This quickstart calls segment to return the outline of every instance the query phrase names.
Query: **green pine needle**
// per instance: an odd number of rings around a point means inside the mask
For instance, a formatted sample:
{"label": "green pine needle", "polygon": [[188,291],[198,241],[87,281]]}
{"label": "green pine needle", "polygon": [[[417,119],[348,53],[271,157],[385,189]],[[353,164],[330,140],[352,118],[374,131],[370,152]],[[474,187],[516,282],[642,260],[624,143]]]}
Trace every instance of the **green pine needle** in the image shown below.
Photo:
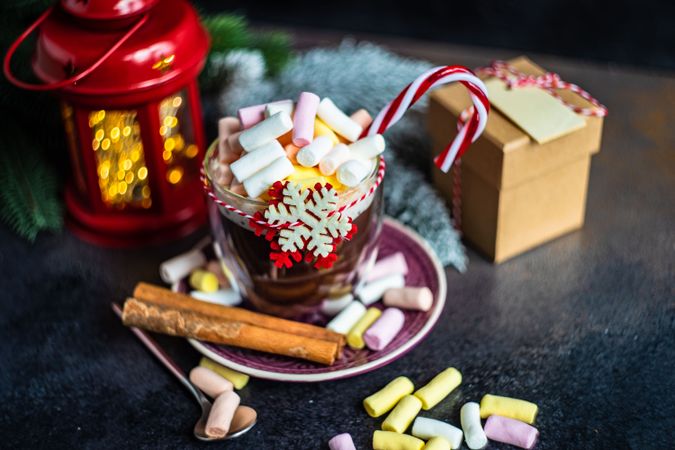
{"label": "green pine needle", "polygon": [[34,147],[25,143],[21,143],[10,151],[4,151],[0,156],[0,218],[20,235],[33,243],[40,230],[59,230],[62,226],[62,208],[58,193],[58,184],[52,169],[44,163],[44,158],[36,151]]}
{"label": "green pine needle", "polygon": [[219,15],[209,16],[202,19],[203,24],[207,30],[211,37],[211,52],[227,52],[233,49],[250,48],[253,38],[248,28],[248,22],[243,16],[228,14],[217,14]]}
{"label": "green pine needle", "polygon": [[260,50],[266,62],[267,74],[270,76],[275,76],[280,73],[283,68],[289,63],[292,57],[291,44],[290,38],[287,34],[279,32],[263,33],[256,37],[252,46]]}

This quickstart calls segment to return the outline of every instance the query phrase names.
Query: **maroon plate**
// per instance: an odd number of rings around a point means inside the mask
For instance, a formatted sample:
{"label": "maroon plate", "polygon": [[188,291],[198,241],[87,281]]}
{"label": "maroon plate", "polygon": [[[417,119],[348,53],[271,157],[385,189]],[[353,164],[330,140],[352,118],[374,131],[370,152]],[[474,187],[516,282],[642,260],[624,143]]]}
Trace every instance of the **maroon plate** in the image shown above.
{"label": "maroon plate", "polygon": [[[433,250],[418,234],[390,218],[385,218],[380,239],[378,258],[385,257],[396,252],[402,252],[405,256],[409,271],[406,277],[406,286],[426,286],[431,289],[434,299],[433,307],[427,312],[405,311],[405,322],[402,330],[386,348],[380,351],[372,351],[368,349],[356,350],[346,347],[341,357],[331,367],[288,357],[225,346],[189,339],[189,341],[199,352],[225,366],[254,377],[282,381],[305,382],[315,382],[345,378],[368,372],[384,366],[396,360],[412,349],[426,336],[437,321],[444,306],[446,294],[446,281],[444,271]],[[324,326],[330,318],[317,314],[309,320],[315,324]],[[372,306],[382,307],[381,301]]]}

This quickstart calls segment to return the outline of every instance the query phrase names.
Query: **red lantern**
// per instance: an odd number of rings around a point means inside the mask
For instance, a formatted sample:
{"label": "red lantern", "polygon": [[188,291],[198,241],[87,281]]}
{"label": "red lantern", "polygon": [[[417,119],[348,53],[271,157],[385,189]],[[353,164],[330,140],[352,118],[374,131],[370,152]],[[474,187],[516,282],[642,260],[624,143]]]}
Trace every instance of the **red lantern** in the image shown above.
{"label": "red lantern", "polygon": [[[65,198],[71,229],[87,240],[109,245],[133,245],[178,237],[196,229],[206,217],[199,178],[199,167],[205,149],[200,105],[196,77],[203,67],[208,48],[208,36],[191,6],[184,0],[61,0],[60,4],[47,11],[10,46],[4,62],[5,75],[14,85],[31,90],[58,90],[70,155],[73,175],[66,188]],[[31,84],[15,79],[10,70],[10,60],[17,46],[36,29],[40,29],[32,67],[35,74],[44,84]]]}

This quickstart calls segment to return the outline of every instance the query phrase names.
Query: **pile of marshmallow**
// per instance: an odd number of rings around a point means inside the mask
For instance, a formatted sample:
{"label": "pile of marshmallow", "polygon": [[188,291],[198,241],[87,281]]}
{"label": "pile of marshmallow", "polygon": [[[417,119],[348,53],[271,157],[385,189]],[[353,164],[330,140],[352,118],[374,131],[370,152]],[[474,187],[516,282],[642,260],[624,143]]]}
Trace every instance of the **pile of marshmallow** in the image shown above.
{"label": "pile of marshmallow", "polygon": [[302,168],[313,169],[313,181],[351,188],[359,185],[373,171],[377,158],[385,149],[385,139],[379,134],[359,138],[372,121],[370,114],[362,109],[349,116],[342,111],[328,98],[319,99],[318,95],[303,91],[296,102],[285,100],[243,108],[238,111],[238,117],[225,117],[219,121],[218,157],[211,160],[210,167],[213,181],[237,194],[255,198],[265,194],[274,182],[292,179],[295,171]]}
{"label": "pile of marshmallow", "polygon": [[[369,416],[376,418],[389,413],[382,423],[381,429],[374,432],[372,441],[374,450],[455,450],[460,448],[463,440],[470,449],[475,450],[485,447],[489,439],[528,449],[535,445],[539,432],[532,426],[538,413],[538,405],[524,400],[488,394],[484,395],[480,403],[468,402],[463,405],[460,411],[461,429],[441,420],[418,416],[421,410],[428,411],[436,406],[462,383],[462,375],[456,368],[449,367],[438,374],[425,385],[416,390],[411,380],[403,375],[394,379],[381,389],[364,399],[363,405]],[[329,449],[334,450],[356,450],[350,433],[342,433],[329,440]],[[481,425],[481,419],[487,419],[485,426]],[[412,424],[411,434],[405,433]]]}
{"label": "pile of marshmallow", "polygon": [[[401,330],[405,322],[405,315],[402,310],[428,311],[433,305],[433,296],[429,287],[419,287],[405,286],[405,279],[408,269],[405,257],[400,251],[377,261],[367,273],[364,284],[358,287],[355,292],[336,299],[325,300],[321,308],[323,313],[329,316],[335,316],[325,327],[331,330],[345,335],[347,343],[352,349],[359,350],[366,347],[373,351],[383,350],[391,343]],[[373,305],[381,299],[385,309]]]}

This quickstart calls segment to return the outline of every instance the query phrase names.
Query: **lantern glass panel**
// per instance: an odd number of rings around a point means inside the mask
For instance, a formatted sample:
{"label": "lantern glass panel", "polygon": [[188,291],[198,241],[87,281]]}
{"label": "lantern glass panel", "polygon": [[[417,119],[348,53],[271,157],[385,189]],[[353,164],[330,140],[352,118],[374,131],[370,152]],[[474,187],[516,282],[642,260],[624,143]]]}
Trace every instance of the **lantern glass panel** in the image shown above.
{"label": "lantern glass panel", "polygon": [[162,100],[159,106],[160,135],[163,141],[163,150],[162,157],[166,164],[166,180],[170,186],[176,186],[198,175],[199,167],[198,155],[199,151],[195,141],[193,123],[191,119],[191,112],[187,100],[187,92],[181,91]]}
{"label": "lantern glass panel", "polygon": [[65,102],[61,102],[61,112],[64,124],[65,134],[74,172],[73,176],[75,180],[75,184],[77,189],[81,195],[85,195],[87,191],[86,182],[84,177],[85,173],[83,168],[84,164],[82,160],[82,155],[80,151],[79,143],[76,130],[74,114],[74,110],[72,106]]}
{"label": "lantern glass panel", "polygon": [[135,110],[98,110],[90,112],[88,124],[92,132],[91,146],[96,156],[98,180],[103,202],[106,206],[117,209],[123,209],[128,207],[145,209],[150,208],[152,204],[150,188],[148,184],[148,171],[145,161],[140,127]]}

